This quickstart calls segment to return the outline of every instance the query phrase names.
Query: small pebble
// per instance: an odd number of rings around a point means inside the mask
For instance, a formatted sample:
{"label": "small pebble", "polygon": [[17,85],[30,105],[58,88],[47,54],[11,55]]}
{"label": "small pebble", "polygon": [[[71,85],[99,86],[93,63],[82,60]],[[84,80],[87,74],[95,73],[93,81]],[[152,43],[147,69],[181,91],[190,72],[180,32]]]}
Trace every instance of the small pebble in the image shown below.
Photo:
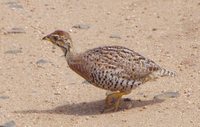
{"label": "small pebble", "polygon": [[7,31],[5,34],[21,34],[26,33],[24,29],[22,28],[21,28],[15,27],[17,28],[12,28],[12,29]]}
{"label": "small pebble", "polygon": [[67,90],[70,88],[67,86],[65,86],[64,89]]}
{"label": "small pebble", "polygon": [[92,114],[91,118],[97,118],[97,116],[93,115]]}
{"label": "small pebble", "polygon": [[122,38],[118,35],[113,34],[113,35],[108,36],[111,38],[121,39]]}
{"label": "small pebble", "polygon": [[72,33],[74,31],[71,29],[69,29],[69,32]]}
{"label": "small pebble", "polygon": [[131,17],[129,16],[124,19],[126,20],[131,20]]}
{"label": "small pebble", "polygon": [[157,29],[155,28],[153,28],[152,31],[157,31]]}
{"label": "small pebble", "polygon": [[159,94],[154,96],[154,99],[163,100],[170,98],[174,98],[179,96],[180,95],[179,92],[165,92],[161,94]]}
{"label": "small pebble", "polygon": [[22,50],[20,49],[12,49],[14,50],[9,50],[3,53],[8,54],[15,54],[22,53]]}
{"label": "small pebble", "polygon": [[111,117],[114,117],[114,114],[111,114]]}
{"label": "small pebble", "polygon": [[90,27],[90,25],[84,24],[79,24],[75,25],[71,28],[84,29],[89,29]]}
{"label": "small pebble", "polygon": [[189,66],[195,66],[196,65],[194,59],[188,58],[187,58],[183,60],[182,61],[180,64],[180,65]]}
{"label": "small pebble", "polygon": [[144,106],[143,109],[147,109],[147,106]]}
{"label": "small pebble", "polygon": [[5,99],[9,99],[9,96],[0,96],[0,99],[5,100]]}
{"label": "small pebble", "polygon": [[89,116],[85,116],[87,117],[84,119],[89,120]]}
{"label": "small pebble", "polygon": [[0,125],[0,127],[16,127],[16,123],[12,120],[12,121],[7,122],[2,125]]}
{"label": "small pebble", "polygon": [[86,80],[81,83],[83,84],[87,84],[85,85],[91,84]]}
{"label": "small pebble", "polygon": [[48,61],[43,59],[41,59],[37,61],[36,64],[44,64],[48,63]]}
{"label": "small pebble", "polygon": [[23,9],[23,6],[18,3],[20,2],[8,2],[4,4],[7,4],[9,8],[14,9]]}
{"label": "small pebble", "polygon": [[59,92],[55,92],[54,95],[60,95],[62,94],[58,91]]}
{"label": "small pebble", "polygon": [[105,13],[108,15],[109,15],[112,13],[110,12]]}
{"label": "small pebble", "polygon": [[143,96],[145,94],[141,92],[138,92],[137,95],[139,95]]}
{"label": "small pebble", "polygon": [[139,111],[143,111],[143,109],[139,109]]}
{"label": "small pebble", "polygon": [[122,120],[122,122],[127,122],[127,120]]}

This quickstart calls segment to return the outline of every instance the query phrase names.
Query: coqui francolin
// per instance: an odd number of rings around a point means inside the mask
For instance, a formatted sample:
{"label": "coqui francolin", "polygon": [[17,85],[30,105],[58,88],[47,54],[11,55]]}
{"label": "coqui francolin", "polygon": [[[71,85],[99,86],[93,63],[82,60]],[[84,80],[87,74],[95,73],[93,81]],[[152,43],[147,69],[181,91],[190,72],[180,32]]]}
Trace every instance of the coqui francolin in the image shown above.
{"label": "coqui francolin", "polygon": [[130,49],[120,46],[106,46],[94,48],[81,53],[76,53],[74,49],[72,40],[70,36],[67,32],[61,30],[57,30],[52,33],[44,37],[43,36],[43,40],[47,40],[60,47],[63,52],[67,62],[70,68],[90,83],[97,87],[107,90],[112,91],[112,93],[108,95],[105,100],[105,105],[104,112],[112,111],[117,111],[120,103],[120,99],[123,95],[127,95],[134,89],[140,85],[148,81],[157,79],[158,77],[169,76],[175,76],[175,73],[167,70],[161,67],[153,61],[149,59]]}

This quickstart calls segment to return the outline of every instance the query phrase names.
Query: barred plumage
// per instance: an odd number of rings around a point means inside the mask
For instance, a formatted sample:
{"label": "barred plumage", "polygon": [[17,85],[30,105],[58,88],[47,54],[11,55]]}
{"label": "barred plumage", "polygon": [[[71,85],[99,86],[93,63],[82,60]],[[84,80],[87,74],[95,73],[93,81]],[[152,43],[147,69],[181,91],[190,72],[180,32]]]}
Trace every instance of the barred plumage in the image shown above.
{"label": "barred plumage", "polygon": [[69,67],[92,84],[98,87],[103,89],[117,92],[112,94],[106,98],[106,106],[111,105],[108,103],[110,99],[116,98],[117,102],[114,104],[115,110],[117,110],[119,101],[122,95],[130,93],[130,91],[138,86],[143,83],[156,78],[164,76],[175,76],[175,73],[162,68],[153,61],[145,57],[134,51],[124,47],[120,46],[108,46],[100,47],[88,50],[82,53],[75,53],[72,45],[72,41],[68,33],[63,31],[58,30],[44,37],[44,39],[49,40],[54,44],[60,47],[63,51],[67,60]]}
{"label": "barred plumage", "polygon": [[175,77],[176,76],[175,72],[170,71],[163,68],[159,70],[159,76],[163,77],[164,76],[168,76]]}

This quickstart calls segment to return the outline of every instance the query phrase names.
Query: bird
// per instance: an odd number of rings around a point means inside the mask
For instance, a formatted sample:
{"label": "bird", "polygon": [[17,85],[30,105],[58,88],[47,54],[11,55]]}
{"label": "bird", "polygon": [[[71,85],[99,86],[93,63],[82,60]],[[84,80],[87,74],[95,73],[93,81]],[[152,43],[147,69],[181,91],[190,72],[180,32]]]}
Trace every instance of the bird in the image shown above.
{"label": "bird", "polygon": [[77,53],[73,45],[73,42],[68,32],[61,30],[55,30],[55,31],[43,37],[42,40],[46,40],[51,42],[52,44],[56,45],[63,51],[64,55],[69,67],[75,72],[91,84],[97,87],[111,92],[106,96],[105,101],[103,112],[118,111],[120,103],[120,100],[124,94],[125,95],[130,94],[132,90],[145,83],[149,81],[153,81],[160,77],[168,76],[175,77],[175,72],[166,69],[160,66],[153,61],[130,49],[122,46],[102,46],[87,50],[83,52]]}

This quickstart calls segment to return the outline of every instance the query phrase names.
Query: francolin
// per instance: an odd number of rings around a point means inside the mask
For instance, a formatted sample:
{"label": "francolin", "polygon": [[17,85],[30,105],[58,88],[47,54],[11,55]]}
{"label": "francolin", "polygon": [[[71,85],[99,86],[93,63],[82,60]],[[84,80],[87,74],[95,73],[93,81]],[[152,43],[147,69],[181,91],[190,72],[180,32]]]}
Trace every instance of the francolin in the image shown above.
{"label": "francolin", "polygon": [[153,61],[149,59],[130,49],[120,46],[106,46],[94,48],[81,53],[76,53],[74,49],[72,40],[70,36],[67,32],[61,30],[57,30],[52,33],[44,37],[43,36],[43,40],[47,40],[60,47],[63,52],[67,62],[70,68],[93,85],[97,87],[101,88],[105,90],[112,91],[105,99],[105,105],[104,112],[110,111],[112,110],[117,111],[119,106],[121,97],[130,93],[134,89],[140,85],[148,81],[153,80],[159,77],[168,76],[175,76],[175,73],[167,70],[161,67]]}

